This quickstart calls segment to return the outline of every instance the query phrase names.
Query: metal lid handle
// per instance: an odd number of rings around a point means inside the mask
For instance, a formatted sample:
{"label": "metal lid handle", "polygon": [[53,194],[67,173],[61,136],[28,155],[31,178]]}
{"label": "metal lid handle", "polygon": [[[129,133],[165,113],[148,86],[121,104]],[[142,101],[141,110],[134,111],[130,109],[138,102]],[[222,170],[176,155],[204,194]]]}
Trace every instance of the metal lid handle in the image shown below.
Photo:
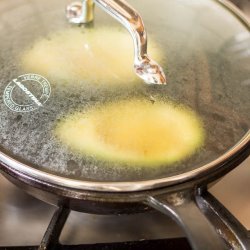
{"label": "metal lid handle", "polygon": [[[124,0],[94,0],[102,9],[121,23],[130,33],[133,39],[134,47],[134,67],[136,74],[148,84],[166,84],[166,78],[164,73],[162,67],[149,57],[147,53],[147,35],[143,21],[139,13]],[[67,14],[68,20],[72,23],[87,23],[93,21],[93,9],[94,7],[93,0],[83,0],[82,3],[77,2],[73,3],[67,7]]]}

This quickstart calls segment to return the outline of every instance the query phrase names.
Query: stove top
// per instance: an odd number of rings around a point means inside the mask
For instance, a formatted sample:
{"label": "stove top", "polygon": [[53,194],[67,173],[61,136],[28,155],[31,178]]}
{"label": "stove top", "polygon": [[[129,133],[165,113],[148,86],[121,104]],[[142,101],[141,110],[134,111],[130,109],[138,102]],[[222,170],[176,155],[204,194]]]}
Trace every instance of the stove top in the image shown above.
{"label": "stove top", "polygon": [[[74,245],[74,249],[81,249],[83,243],[89,247],[85,249],[150,249],[154,248],[161,249],[176,249],[177,246],[183,249],[189,249],[189,246],[180,228],[169,218],[157,212],[152,212],[133,215],[126,215],[118,216],[110,215],[106,216],[100,215],[93,215],[75,212],[71,212],[60,237],[60,241],[65,247],[61,249],[67,249],[68,245]],[[57,209],[28,195],[0,176],[0,187],[1,191],[0,196],[0,249],[8,249],[3,246],[15,247],[9,249],[17,249],[16,246],[35,246],[39,245],[54,213]],[[210,189],[210,192],[221,201],[224,205],[247,229],[250,229],[250,218],[249,214],[250,202],[249,194],[250,186],[250,157],[246,161]],[[37,249],[37,247],[31,247],[27,249]],[[120,244],[119,242],[127,242],[124,247],[124,243]],[[111,242],[117,244],[106,244]],[[91,245],[99,243],[101,245]]]}
{"label": "stove top", "polygon": [[[68,220],[64,227],[60,239],[60,243],[64,246],[58,245],[59,249],[83,249],[83,244],[85,249],[147,249],[190,249],[189,245],[181,229],[169,218],[155,211],[142,214],[131,215],[113,216],[94,215],[79,213],[71,211]],[[0,249],[37,249],[47,229],[51,219],[56,210],[56,208],[40,201],[28,195],[7,181],[0,174]],[[250,230],[250,173],[249,169],[250,165],[250,157],[245,162],[221,180],[209,190],[237,219],[246,229]],[[234,0],[235,3],[250,15],[250,4],[249,0]],[[16,246],[23,246],[19,248]]]}

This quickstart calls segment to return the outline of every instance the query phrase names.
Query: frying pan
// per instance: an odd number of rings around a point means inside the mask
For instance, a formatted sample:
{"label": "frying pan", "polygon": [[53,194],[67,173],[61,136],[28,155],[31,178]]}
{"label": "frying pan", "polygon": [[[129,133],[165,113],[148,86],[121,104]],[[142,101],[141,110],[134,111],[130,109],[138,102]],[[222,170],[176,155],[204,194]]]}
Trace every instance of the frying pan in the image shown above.
{"label": "frying pan", "polygon": [[[67,80],[59,79],[53,74],[42,75],[51,84],[51,92],[42,107],[26,112],[17,112],[6,105],[5,98],[0,104],[1,112],[0,151],[1,171],[8,179],[34,196],[52,204],[84,212],[104,214],[111,213],[132,213],[146,211],[152,208],[171,216],[182,226],[194,249],[226,249],[226,245],[217,235],[215,229],[203,214],[204,208],[200,207],[198,200],[205,191],[207,185],[214,182],[234,168],[249,155],[250,149],[249,85],[242,84],[249,75],[249,68],[239,68],[239,59],[250,60],[230,48],[239,46],[235,37],[242,33],[249,34],[249,23],[239,11],[226,1],[216,1],[208,0],[198,4],[183,1],[177,2],[157,0],[153,2],[147,1],[142,9],[140,1],[134,1],[133,6],[140,10],[149,31],[162,49],[163,57],[161,63],[169,81],[168,86],[147,86],[140,82],[131,86],[121,85],[110,87],[109,82],[103,79],[103,84],[93,86],[83,80],[80,85],[75,78],[72,85]],[[203,121],[206,133],[206,141],[202,149],[194,155],[171,166],[163,166],[156,168],[133,167],[107,161],[100,161],[91,156],[79,157],[58,142],[52,132],[55,124],[67,114],[80,110],[85,111],[92,106],[133,98],[146,98],[150,96],[165,101],[172,101],[186,105],[198,113]],[[7,86],[11,86],[12,80],[29,72],[23,68],[21,61],[23,51],[30,49],[37,40],[46,39],[50,34],[66,28],[71,28],[65,20],[62,9],[66,6],[66,1],[54,1],[48,5],[44,2],[38,1],[28,2],[24,0],[17,5],[12,1],[5,1],[2,9],[0,34],[1,32],[1,72],[0,89],[3,94]],[[116,28],[118,24],[98,8],[94,28],[106,23],[108,27]],[[29,105],[25,95],[16,88],[11,92],[11,96],[17,105]],[[152,9],[157,9],[159,18],[152,19]],[[39,93],[39,88],[35,86],[31,93]],[[40,58],[34,58],[35,65]],[[206,9],[205,14],[199,14]],[[234,57],[238,60],[229,60]]]}

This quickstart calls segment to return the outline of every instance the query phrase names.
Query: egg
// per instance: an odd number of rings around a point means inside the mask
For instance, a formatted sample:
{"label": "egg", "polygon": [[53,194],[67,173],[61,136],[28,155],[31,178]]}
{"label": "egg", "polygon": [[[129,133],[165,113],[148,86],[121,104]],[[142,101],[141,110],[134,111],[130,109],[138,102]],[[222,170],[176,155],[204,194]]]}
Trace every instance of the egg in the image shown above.
{"label": "egg", "polygon": [[[134,51],[133,42],[130,34],[125,30],[113,27],[107,27],[83,28],[78,27],[56,32],[45,38],[37,41],[30,47],[25,50],[21,55],[21,64],[22,70],[39,74],[53,80],[57,84],[66,83],[70,85],[83,84],[108,85],[123,84],[123,85],[132,84],[141,80],[136,75],[134,71]],[[148,52],[155,60],[160,61],[161,53],[159,46],[156,46],[154,41],[150,39]]]}
{"label": "egg", "polygon": [[85,112],[78,112],[70,114],[61,120],[55,127],[55,134],[57,139],[71,151],[82,156],[86,155],[90,155],[96,159],[123,163],[127,163],[132,166],[139,166],[152,167],[164,164],[170,165],[186,158],[194,154],[203,145],[205,137],[205,133],[202,122],[196,113],[186,107],[170,102],[164,102],[158,101],[154,103],[143,99],[132,99],[113,102],[94,107]]}

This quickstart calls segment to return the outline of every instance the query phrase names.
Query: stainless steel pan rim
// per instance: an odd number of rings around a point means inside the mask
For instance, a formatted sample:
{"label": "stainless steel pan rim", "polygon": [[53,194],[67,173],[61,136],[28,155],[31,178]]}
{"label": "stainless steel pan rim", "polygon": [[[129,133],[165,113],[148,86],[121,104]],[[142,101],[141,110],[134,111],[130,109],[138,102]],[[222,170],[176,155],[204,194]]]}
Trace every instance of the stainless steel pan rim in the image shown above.
{"label": "stainless steel pan rim", "polygon": [[75,180],[63,177],[58,176],[48,173],[32,168],[27,165],[23,164],[8,156],[6,154],[0,153],[0,162],[11,171],[13,169],[19,172],[32,178],[38,179],[42,181],[53,185],[62,186],[66,188],[89,191],[106,192],[129,192],[149,190],[157,188],[165,187],[185,182],[208,175],[213,171],[214,171],[221,167],[224,167],[224,163],[230,162],[238,152],[242,151],[245,147],[249,146],[250,138],[250,130],[244,137],[244,138],[230,150],[226,153],[217,159],[208,164],[194,170],[175,176],[152,180],[144,181],[122,182],[103,182],[85,181]]}
{"label": "stainless steel pan rim", "polygon": [[[0,163],[4,164],[2,167],[6,168],[11,172],[18,172],[22,175],[30,177],[47,183],[53,185],[60,186],[67,188],[87,191],[108,192],[129,192],[149,190],[173,185],[190,181],[194,179],[206,176],[224,166],[225,163],[230,163],[236,155],[247,147],[249,147],[250,139],[250,129],[240,142],[219,158],[203,166],[188,172],[175,176],[152,180],[144,181],[122,182],[104,182],[84,181],[69,179],[71,178],[62,177],[35,169],[25,164],[21,163],[5,154],[0,151]],[[227,0],[214,0],[233,13],[240,21],[250,29],[250,25],[249,21],[242,12]]]}

